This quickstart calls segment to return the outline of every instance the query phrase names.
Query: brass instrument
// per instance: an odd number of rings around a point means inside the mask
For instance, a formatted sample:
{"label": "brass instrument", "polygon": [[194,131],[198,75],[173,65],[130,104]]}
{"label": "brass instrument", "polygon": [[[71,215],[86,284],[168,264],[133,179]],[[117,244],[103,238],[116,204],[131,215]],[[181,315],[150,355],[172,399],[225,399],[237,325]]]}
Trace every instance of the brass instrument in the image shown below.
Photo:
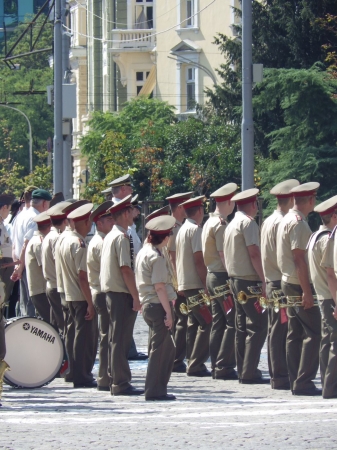
{"label": "brass instrument", "polygon": [[[8,370],[10,370],[10,368],[6,361],[2,360],[0,362],[0,403],[1,401],[1,400],[3,389],[3,381],[5,373]],[[1,407],[1,403],[0,404]]]}
{"label": "brass instrument", "polygon": [[254,298],[260,299],[262,296],[262,286],[251,286],[247,288],[250,293],[251,294],[248,294],[244,291],[240,291],[237,296],[237,299],[240,304],[246,304],[249,299]]}
{"label": "brass instrument", "polygon": [[[270,301],[274,303],[274,310],[275,312],[279,312],[280,308],[297,307],[302,307],[302,296],[285,296],[282,291],[283,290],[274,290],[272,294],[274,298]],[[317,295],[313,295],[313,297],[315,301],[313,306],[319,306],[318,300],[317,299]],[[281,302],[282,299],[287,301],[285,302]]]}
{"label": "brass instrument", "polygon": [[179,309],[182,314],[187,315],[191,311],[193,307],[198,306],[204,306],[202,305],[210,306],[212,300],[226,295],[227,294],[231,293],[230,284],[228,280],[225,284],[214,288],[214,295],[210,296],[206,295],[203,290],[200,290],[198,294],[187,298],[187,302],[180,305]]}

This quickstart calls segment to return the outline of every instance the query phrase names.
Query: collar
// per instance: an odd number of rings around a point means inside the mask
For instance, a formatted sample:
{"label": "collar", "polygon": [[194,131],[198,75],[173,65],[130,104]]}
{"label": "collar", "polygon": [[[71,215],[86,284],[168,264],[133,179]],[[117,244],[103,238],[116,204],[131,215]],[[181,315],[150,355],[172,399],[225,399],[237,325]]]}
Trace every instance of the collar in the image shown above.
{"label": "collar", "polygon": [[196,221],[194,219],[188,218],[187,217],[186,222],[189,222],[193,224],[197,225]]}
{"label": "collar", "polygon": [[127,234],[127,230],[122,227],[119,225],[115,224],[114,227],[115,228],[116,228],[120,231],[125,234]]}
{"label": "collar", "polygon": [[226,221],[227,218],[222,214],[221,214],[217,211],[213,211],[215,212],[209,213],[209,217],[218,217],[222,219],[224,221]]}
{"label": "collar", "polygon": [[331,232],[333,230],[325,225],[320,225],[318,232],[319,230],[319,232],[323,231],[327,231]]}
{"label": "collar", "polygon": [[29,210],[33,210],[37,215],[41,213],[37,210],[37,209],[32,206],[30,206]]}
{"label": "collar", "polygon": [[241,215],[250,219],[251,220],[255,220],[255,219],[244,212],[242,211],[237,211],[235,214],[235,216],[239,216]]}
{"label": "collar", "polygon": [[285,213],[281,210],[277,210],[279,209],[275,210],[274,209],[274,214],[279,215],[283,217],[285,216]]}
{"label": "collar", "polygon": [[114,203],[118,203],[123,199],[116,198],[118,197],[113,197],[112,200]]}
{"label": "collar", "polygon": [[83,240],[86,238],[81,235],[75,230],[71,231],[78,237]]}
{"label": "collar", "polygon": [[290,211],[288,212],[296,215],[298,215],[304,220],[306,220],[306,216],[301,212],[297,210],[292,208],[293,209],[288,210]]}
{"label": "collar", "polygon": [[35,236],[40,236],[44,237],[44,236],[39,230],[35,230],[33,234]]}
{"label": "collar", "polygon": [[183,223],[179,221],[176,219],[176,225],[181,226],[182,226]]}
{"label": "collar", "polygon": [[96,230],[96,233],[94,234],[98,235],[103,238],[107,235],[106,234],[100,231]]}

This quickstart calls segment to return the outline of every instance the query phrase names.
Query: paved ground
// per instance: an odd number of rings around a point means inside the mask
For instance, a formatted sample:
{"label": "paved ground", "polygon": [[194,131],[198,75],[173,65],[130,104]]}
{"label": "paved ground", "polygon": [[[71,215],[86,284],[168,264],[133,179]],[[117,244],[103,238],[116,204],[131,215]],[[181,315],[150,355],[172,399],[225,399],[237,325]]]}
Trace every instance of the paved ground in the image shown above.
{"label": "paved ground", "polygon": [[[3,396],[3,406],[0,410],[0,448],[7,449],[155,449],[162,447],[170,449],[242,449],[284,449],[337,449],[337,438],[335,433],[337,400],[324,400],[320,398],[293,397],[290,392],[275,392],[265,385],[257,386],[241,385],[236,381],[222,381],[189,378],[182,374],[173,374],[169,386],[169,391],[177,396],[177,402],[145,402],[144,397],[134,398],[112,397],[109,393],[99,392],[95,390],[77,389],[59,379],[55,380],[46,387],[34,390],[17,390],[5,385]],[[146,350],[147,331],[142,318],[138,317],[136,325],[136,341],[140,350]],[[134,386],[143,387],[147,363],[132,363]],[[264,351],[260,366],[267,376],[266,355]]]}

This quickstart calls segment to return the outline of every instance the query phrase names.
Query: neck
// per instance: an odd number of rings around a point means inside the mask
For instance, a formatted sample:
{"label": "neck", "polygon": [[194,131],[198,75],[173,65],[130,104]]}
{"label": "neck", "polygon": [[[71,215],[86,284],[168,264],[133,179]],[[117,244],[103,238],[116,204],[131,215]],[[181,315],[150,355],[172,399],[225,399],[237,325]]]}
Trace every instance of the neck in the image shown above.
{"label": "neck", "polygon": [[116,225],[120,226],[121,227],[126,230],[128,229],[128,224],[127,220],[126,220],[122,218],[118,218],[116,221]]}
{"label": "neck", "polygon": [[283,212],[285,214],[287,214],[289,212],[290,208],[290,206],[285,206],[281,205],[283,206],[278,205],[277,208],[277,210]]}
{"label": "neck", "polygon": [[215,212],[221,215],[226,218],[227,218],[228,214],[225,207],[221,206],[220,207],[217,203],[216,205]]}
{"label": "neck", "polygon": [[85,237],[87,233],[86,230],[86,226],[79,223],[80,224],[75,224],[74,230],[79,234],[84,237]]}
{"label": "neck", "polygon": [[295,203],[293,209],[294,209],[300,212],[301,212],[306,218],[310,212],[310,209],[309,209],[307,204],[301,204],[299,205]]}
{"label": "neck", "polygon": [[181,224],[185,216],[183,212],[182,214],[178,212],[173,212],[172,215],[176,220],[177,222],[178,220]]}

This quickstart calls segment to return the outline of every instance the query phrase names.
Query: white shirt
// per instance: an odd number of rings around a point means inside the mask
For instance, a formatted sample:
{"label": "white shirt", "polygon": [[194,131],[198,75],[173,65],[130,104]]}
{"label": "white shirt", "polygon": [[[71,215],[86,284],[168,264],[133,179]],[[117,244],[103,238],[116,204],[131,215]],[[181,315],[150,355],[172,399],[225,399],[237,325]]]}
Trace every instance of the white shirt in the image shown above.
{"label": "white shirt", "polygon": [[34,217],[39,214],[38,210],[31,206],[30,208],[23,209],[18,215],[15,221],[13,229],[13,234],[12,239],[15,251],[15,258],[19,259],[23,245],[25,240],[30,240],[37,229],[37,224],[33,220]]}

